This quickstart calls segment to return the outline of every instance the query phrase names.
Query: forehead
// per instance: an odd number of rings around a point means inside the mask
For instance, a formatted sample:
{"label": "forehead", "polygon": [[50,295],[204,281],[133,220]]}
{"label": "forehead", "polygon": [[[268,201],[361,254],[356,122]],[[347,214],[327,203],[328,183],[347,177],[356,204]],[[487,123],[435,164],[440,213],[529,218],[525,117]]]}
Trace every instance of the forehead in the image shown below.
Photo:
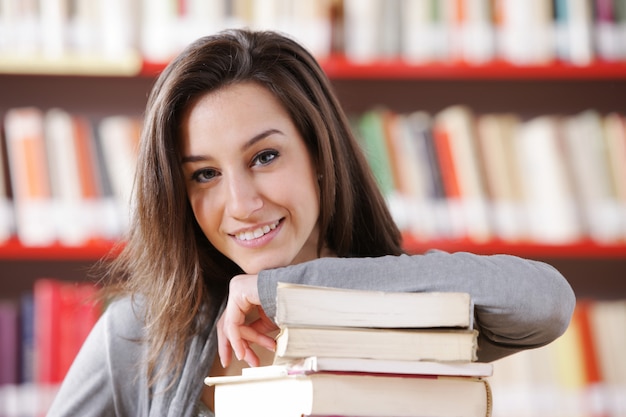
{"label": "forehead", "polygon": [[289,114],[280,101],[265,87],[252,81],[224,86],[218,90],[206,93],[197,98],[187,109],[181,119],[181,145],[184,153],[193,152],[197,146],[205,146],[210,142],[214,143],[235,142],[246,140],[266,130],[277,129],[286,133],[295,134],[297,130]]}

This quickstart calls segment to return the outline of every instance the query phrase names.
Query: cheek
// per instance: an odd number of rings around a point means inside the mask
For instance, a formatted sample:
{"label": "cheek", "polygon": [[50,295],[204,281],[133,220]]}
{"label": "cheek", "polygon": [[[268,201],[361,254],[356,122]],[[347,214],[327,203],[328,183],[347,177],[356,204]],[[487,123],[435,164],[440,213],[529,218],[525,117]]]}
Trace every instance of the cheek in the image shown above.
{"label": "cheek", "polygon": [[217,207],[215,206],[214,201],[207,196],[199,193],[198,194],[190,196],[189,200],[196,220],[207,237],[210,239],[210,235],[214,234],[219,224],[219,219]]}

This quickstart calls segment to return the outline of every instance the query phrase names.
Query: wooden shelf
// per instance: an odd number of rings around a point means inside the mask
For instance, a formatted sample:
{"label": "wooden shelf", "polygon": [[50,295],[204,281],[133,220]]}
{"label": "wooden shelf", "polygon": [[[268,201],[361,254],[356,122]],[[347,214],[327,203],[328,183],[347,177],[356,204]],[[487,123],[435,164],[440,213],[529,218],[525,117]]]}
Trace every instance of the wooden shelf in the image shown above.
{"label": "wooden shelf", "polygon": [[129,54],[128,55],[114,58],[108,58],[96,55],[92,56],[76,55],[68,55],[57,59],[40,56],[7,56],[0,55],[0,74],[58,75],[77,76],[114,76],[127,77],[136,76],[140,73],[142,66],[142,58],[137,54]]}

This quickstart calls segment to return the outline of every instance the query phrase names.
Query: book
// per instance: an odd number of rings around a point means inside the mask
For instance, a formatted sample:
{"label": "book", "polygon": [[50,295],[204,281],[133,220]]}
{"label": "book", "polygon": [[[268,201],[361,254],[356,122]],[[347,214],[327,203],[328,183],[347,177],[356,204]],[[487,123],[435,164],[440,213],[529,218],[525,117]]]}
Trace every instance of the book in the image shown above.
{"label": "book", "polygon": [[99,121],[95,137],[97,142],[96,147],[102,152],[103,166],[108,176],[115,200],[120,223],[118,227],[122,230],[127,230],[130,218],[132,189],[136,166],[137,151],[141,127],[141,121],[137,118],[126,116],[108,116]]}
{"label": "book", "polygon": [[392,292],[347,289],[284,283],[280,282],[277,288],[277,303],[275,321],[279,326],[317,326],[419,328],[450,327],[469,329],[473,328],[473,304],[469,294],[457,292]]}
{"label": "book", "polygon": [[281,328],[280,332],[276,337],[276,347],[275,356],[281,358],[293,358],[313,356],[326,357],[349,357],[379,359],[388,359],[412,361],[477,361],[477,340],[478,332],[474,330],[424,329],[385,329],[326,327],[298,327],[288,326]]}
{"label": "book", "polygon": [[602,122],[602,116],[596,110],[588,110],[565,118],[563,124],[562,146],[564,150],[566,163],[568,163],[571,180],[581,215],[581,219],[585,226],[585,234],[592,239],[601,243],[614,242],[620,240],[623,236],[620,223],[622,218],[621,208],[612,181],[607,149]]}
{"label": "book", "polygon": [[23,245],[28,246],[44,246],[53,243],[56,238],[56,230],[53,216],[49,215],[52,211],[52,203],[49,179],[49,173],[44,136],[44,120],[42,111],[33,107],[11,108],[5,115],[5,123],[7,150],[15,211],[17,235]]}
{"label": "book", "polygon": [[460,223],[454,227],[459,229],[461,235],[475,241],[484,241],[492,237],[492,229],[488,207],[483,173],[481,168],[482,164],[478,150],[475,127],[475,114],[465,105],[452,105],[435,114],[433,128],[438,156],[452,217],[451,221]]}
{"label": "book", "polygon": [[16,303],[6,300],[0,300],[0,386],[18,383],[19,367],[19,308]]}
{"label": "book", "polygon": [[65,245],[74,246],[85,244],[90,237],[82,220],[81,209],[81,174],[78,168],[78,155],[75,143],[75,136],[73,128],[72,116],[66,111],[59,108],[52,108],[44,113],[44,124],[47,160],[48,160],[52,205],[53,209],[51,213],[54,219],[57,236],[60,242]]}
{"label": "book", "polygon": [[569,243],[581,238],[582,232],[570,176],[567,170],[564,153],[558,140],[561,133],[561,119],[556,116],[543,115],[535,117],[522,123],[516,137],[516,154],[521,172],[525,174],[521,176],[524,201],[527,212],[529,235],[531,239],[537,242],[554,244],[561,243]]}
{"label": "book", "polygon": [[14,231],[14,218],[13,205],[10,193],[8,162],[6,158],[6,149],[5,138],[2,129],[0,129],[0,243],[7,241],[12,235]]}
{"label": "book", "polygon": [[368,374],[333,372],[302,372],[288,375],[247,375],[205,378],[205,384],[215,386],[215,414],[219,417],[237,417],[251,415],[262,417],[293,417],[305,415],[366,416],[394,416],[398,417],[427,415],[433,417],[482,417],[490,415],[492,404],[490,387],[486,379],[469,377],[449,377],[416,375]]}
{"label": "book", "polygon": [[523,196],[520,177],[521,173],[515,155],[515,136],[522,119],[517,115],[510,113],[490,113],[477,116],[476,122],[478,146],[485,174],[485,184],[490,206],[494,234],[499,238],[506,241],[518,241],[526,238],[525,229]]}
{"label": "book", "polygon": [[622,238],[626,238],[626,117],[617,113],[613,112],[604,116],[602,120],[609,171],[617,202],[621,214],[620,225],[621,234]]}
{"label": "book", "polygon": [[101,305],[93,299],[95,289],[93,284],[86,282],[79,283],[67,282],[52,278],[40,278],[35,281],[33,291],[34,313],[34,347],[35,383],[43,385],[55,385],[62,381],[89,332],[97,320],[101,312]]}
{"label": "book", "polygon": [[311,356],[302,358],[286,359],[277,357],[272,365],[261,367],[243,368],[242,375],[250,376],[261,373],[286,375],[296,372],[319,372],[324,371],[347,372],[357,372],[375,374],[385,373],[390,374],[456,376],[489,377],[493,374],[493,363],[469,362],[412,361],[396,360],[388,360],[347,357],[327,357]]}

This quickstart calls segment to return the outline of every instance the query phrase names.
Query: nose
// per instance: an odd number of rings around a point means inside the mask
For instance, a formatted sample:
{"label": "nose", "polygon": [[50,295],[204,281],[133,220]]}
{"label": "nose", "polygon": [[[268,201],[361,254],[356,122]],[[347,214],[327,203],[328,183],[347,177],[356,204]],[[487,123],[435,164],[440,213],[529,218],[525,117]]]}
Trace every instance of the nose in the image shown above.
{"label": "nose", "polygon": [[254,181],[250,176],[242,175],[238,175],[230,177],[227,182],[226,205],[226,213],[233,218],[243,220],[250,218],[253,214],[263,206],[263,200]]}

